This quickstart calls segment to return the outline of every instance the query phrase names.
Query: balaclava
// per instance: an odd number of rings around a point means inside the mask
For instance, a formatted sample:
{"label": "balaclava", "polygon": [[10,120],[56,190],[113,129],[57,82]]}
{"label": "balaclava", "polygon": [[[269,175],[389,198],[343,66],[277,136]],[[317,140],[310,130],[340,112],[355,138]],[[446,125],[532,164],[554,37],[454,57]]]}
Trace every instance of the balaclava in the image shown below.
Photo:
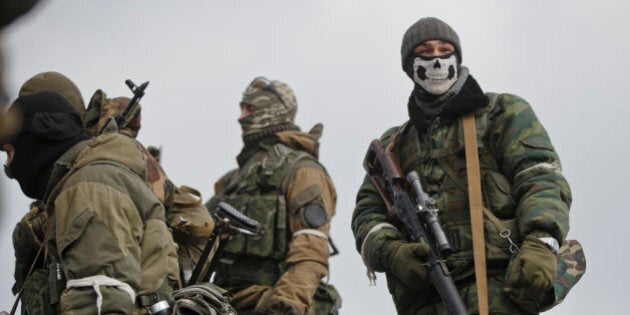
{"label": "balaclava", "polygon": [[80,91],[76,85],[67,77],[60,73],[52,71],[38,73],[23,83],[23,84],[19,91],[19,96],[42,91],[52,91],[64,96],[79,113],[82,118],[86,110],[84,102]]}
{"label": "balaclava", "polygon": [[[449,25],[438,19],[433,17],[427,17],[419,20],[410,27],[404,34],[401,49],[402,68],[413,81],[418,86],[423,90],[433,95],[440,95],[444,93],[457,81],[459,72],[459,66],[462,61],[462,56],[460,42],[458,35]],[[442,40],[451,43],[455,48],[454,52],[443,56],[435,57],[422,57],[414,53],[414,50],[418,45],[427,40]]]}
{"label": "balaclava", "polygon": [[81,116],[71,104],[60,94],[50,91],[42,91],[21,96],[16,99],[7,111],[7,118],[18,122],[14,124],[15,128],[5,133],[5,141],[12,143],[15,149],[14,157],[11,163],[5,166],[5,172],[9,178],[16,179],[25,195],[34,199],[43,199],[52,168],[56,160],[71,147],[81,141],[89,138],[83,131]]}
{"label": "balaclava", "polygon": [[293,91],[288,85],[280,81],[270,81],[263,77],[256,77],[243,93],[241,104],[250,104],[255,106],[255,111],[246,117],[238,120],[241,126],[243,139],[246,144],[250,141],[284,130],[300,130],[294,125],[294,121],[297,110],[297,101]]}
{"label": "balaclava", "polygon": [[[84,117],[84,121],[85,131],[90,135],[94,136],[101,130],[110,117],[121,114],[127,107],[132,99],[125,97],[107,98],[106,93],[99,89],[92,96],[85,114]],[[134,138],[136,138],[141,127],[141,107],[139,103],[130,114],[131,118],[124,127],[120,131]]]}

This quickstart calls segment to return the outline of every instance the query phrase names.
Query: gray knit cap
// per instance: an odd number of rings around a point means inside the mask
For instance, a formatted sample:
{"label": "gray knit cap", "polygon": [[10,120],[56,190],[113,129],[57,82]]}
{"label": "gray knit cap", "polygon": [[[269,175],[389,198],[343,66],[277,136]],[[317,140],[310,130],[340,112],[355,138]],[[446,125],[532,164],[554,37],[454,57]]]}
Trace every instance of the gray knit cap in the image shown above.
{"label": "gray knit cap", "polygon": [[458,59],[458,63],[461,64],[462,60],[462,52],[458,35],[448,24],[434,17],[426,17],[419,20],[408,28],[403,37],[401,48],[401,59],[403,70],[406,70],[407,62],[414,49],[421,43],[427,40],[442,40],[447,41],[453,45]]}

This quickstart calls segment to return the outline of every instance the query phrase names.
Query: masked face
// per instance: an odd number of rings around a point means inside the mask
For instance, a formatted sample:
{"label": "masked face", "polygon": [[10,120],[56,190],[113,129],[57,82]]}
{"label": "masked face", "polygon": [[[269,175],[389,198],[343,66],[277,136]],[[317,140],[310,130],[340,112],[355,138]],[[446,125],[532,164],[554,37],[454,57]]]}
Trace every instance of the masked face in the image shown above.
{"label": "masked face", "polygon": [[425,90],[430,93],[436,95],[444,94],[457,80],[458,72],[457,58],[454,52],[440,56],[425,57],[417,55],[413,61],[413,80]]}
{"label": "masked face", "polygon": [[244,136],[260,132],[271,126],[283,124],[292,123],[295,112],[291,111],[270,92],[263,91],[254,94],[251,98],[241,103],[241,115],[238,121],[240,123]]}

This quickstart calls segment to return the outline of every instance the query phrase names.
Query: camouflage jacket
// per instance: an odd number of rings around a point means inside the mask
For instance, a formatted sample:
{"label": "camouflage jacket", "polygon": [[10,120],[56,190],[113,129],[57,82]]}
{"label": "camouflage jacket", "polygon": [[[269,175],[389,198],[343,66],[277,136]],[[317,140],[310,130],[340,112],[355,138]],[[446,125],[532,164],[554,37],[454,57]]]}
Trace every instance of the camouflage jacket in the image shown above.
{"label": "camouflage jacket", "polygon": [[[47,198],[47,212],[55,215],[55,222],[50,225],[50,236],[47,244],[48,266],[35,272],[26,280],[22,297],[23,307],[32,314],[39,314],[38,310],[30,311],[30,307],[51,306],[62,312],[97,313],[97,307],[104,313],[133,313],[138,310],[136,297],[155,295],[164,299],[170,292],[168,274],[176,255],[173,240],[166,226],[164,208],[143,180],[145,176],[145,157],[136,143],[127,137],[116,133],[108,133],[78,144],[65,153],[55,164],[49,187],[54,187]],[[42,277],[42,272],[49,273],[58,281],[50,281],[48,276]],[[40,292],[40,297],[29,293]],[[46,288],[42,293],[40,287]]]}
{"label": "camouflage jacket", "polygon": [[[561,173],[560,162],[546,132],[527,102],[515,95],[487,93],[490,103],[475,110],[484,206],[501,221],[502,225],[511,230],[513,240],[517,243],[527,235],[535,233],[549,235],[560,241],[564,240],[569,229],[568,215],[571,199],[570,187]],[[413,170],[419,172],[424,190],[437,201],[440,212],[441,225],[455,251],[446,261],[459,288],[466,287],[474,273],[470,227],[463,134],[460,117],[451,118],[437,117],[421,138],[411,122],[389,130],[380,138],[384,146],[389,146],[397,156],[405,174]],[[370,179],[366,177],[357,195],[357,201],[352,220],[352,227],[356,241],[356,247],[362,254],[365,263],[370,269],[381,272],[388,272],[384,249],[390,241],[377,236],[385,231],[370,231],[380,223],[389,223],[386,214],[387,209]],[[500,227],[494,224],[485,216],[486,251],[489,269],[489,297],[501,296],[503,276],[511,255],[508,249],[509,243],[498,235]],[[399,312],[406,314],[412,313],[426,305],[440,302],[434,290],[425,293],[411,292],[391,276],[387,274],[389,288]],[[470,312],[476,312],[475,298],[468,299]],[[511,307],[494,309],[491,302],[491,311],[504,310],[519,313]],[[465,288],[464,297],[472,292]]]}
{"label": "camouflage jacket", "polygon": [[[16,257],[14,274],[15,282],[12,289],[13,293],[17,294],[36,256],[38,250],[44,238],[45,229],[47,221],[47,214],[45,210],[45,204],[41,201],[34,201],[31,205],[29,211],[16,225],[13,231],[13,245]],[[160,202],[164,205],[168,218],[173,206],[173,202],[175,195],[175,186],[155,159],[140,143],[135,140],[145,157],[146,169],[146,182]],[[174,225],[180,224],[178,214],[178,218],[169,218],[168,222]],[[205,215],[205,222],[211,222],[212,220],[209,215]],[[170,279],[175,279],[176,275],[171,275]],[[179,272],[175,270],[171,273],[178,274]],[[182,245],[180,249],[186,247]]]}
{"label": "camouflage jacket", "polygon": [[329,253],[328,240],[331,219],[335,213],[336,193],[332,182],[323,166],[317,161],[318,149],[317,136],[307,133],[295,131],[282,131],[267,139],[260,142],[246,159],[241,159],[240,168],[225,175],[215,184],[215,196],[205,205],[212,210],[219,201],[226,201],[261,224],[261,236],[237,236],[228,243],[215,278],[217,284],[235,293],[231,304],[238,310],[255,309],[261,313],[276,314],[270,310],[275,309],[281,314],[305,314],[311,311],[314,296],[321,279],[327,274]]}

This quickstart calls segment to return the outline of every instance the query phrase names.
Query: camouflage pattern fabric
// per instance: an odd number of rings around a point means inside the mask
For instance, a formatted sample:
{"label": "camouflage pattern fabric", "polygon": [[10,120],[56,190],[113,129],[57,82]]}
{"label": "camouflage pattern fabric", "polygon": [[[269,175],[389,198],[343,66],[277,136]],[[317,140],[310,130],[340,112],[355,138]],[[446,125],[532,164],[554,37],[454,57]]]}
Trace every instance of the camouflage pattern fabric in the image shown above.
{"label": "camouflage pattern fabric", "polygon": [[558,266],[557,275],[555,283],[555,291],[556,301],[553,306],[561,303],[569,292],[583,276],[586,270],[586,260],[583,248],[577,240],[568,240],[560,248],[558,252]]}
{"label": "camouflage pattern fabric", "polygon": [[157,197],[167,210],[167,214],[171,210],[176,192],[176,186],[169,178],[163,169],[159,164],[144,147],[140,144],[142,148],[142,151],[146,159],[146,170],[147,168],[146,182]]}
{"label": "camouflage pattern fabric", "polygon": [[22,286],[42,244],[45,237],[45,231],[47,223],[47,214],[44,205],[40,202],[32,202],[30,211],[17,223],[12,236],[15,253],[15,268],[14,273],[15,283],[12,289],[13,294],[17,294]]}
{"label": "camouflage pattern fabric", "polygon": [[26,282],[21,295],[21,314],[27,315],[34,314],[58,314],[60,313],[58,305],[50,305],[50,300],[49,283],[48,279],[50,276],[48,269],[36,269],[29,277],[27,282]]}
{"label": "camouflage pattern fabric", "polygon": [[[86,132],[91,135],[96,135],[103,127],[110,117],[113,117],[123,112],[129,104],[130,100],[128,97],[107,98],[106,93],[99,89],[95,92],[91,98],[87,109],[84,116],[84,124]],[[131,119],[127,123],[120,131],[126,133],[133,138],[137,137],[141,124],[141,117],[140,115],[141,107],[139,103],[130,114]]]}
{"label": "camouflage pattern fabric", "polygon": [[[543,231],[560,240],[564,240],[569,229],[568,213],[571,200],[571,194],[568,184],[562,174],[558,157],[545,130],[526,101],[516,95],[487,93],[491,104],[475,111],[479,149],[484,205],[511,230],[513,242],[519,243],[526,235]],[[380,138],[384,146],[391,144],[390,150],[397,155],[404,173],[414,170],[419,172],[424,189],[437,201],[442,226],[455,252],[446,260],[470,313],[477,313],[476,298],[467,298],[467,293],[474,289],[474,282],[468,283],[474,274],[465,167],[464,145],[461,119],[450,120],[437,117],[426,135],[421,140],[412,124],[390,129]],[[357,195],[357,204],[353,214],[352,226],[358,251],[363,247],[373,249],[363,254],[364,258],[377,271],[388,271],[378,246],[372,246],[373,237],[366,239],[369,230],[377,224],[388,222],[385,205],[370,179],[366,177]],[[491,312],[518,314],[525,313],[503,294],[505,272],[510,258],[509,242],[498,235],[500,231],[485,217],[487,264],[498,270],[489,270],[488,286]],[[411,291],[388,274],[388,286],[400,313],[411,314],[440,301],[433,289],[425,292]]]}
{"label": "camouflage pattern fabric", "polygon": [[264,130],[269,127],[284,124],[293,124],[297,110],[297,101],[292,89],[286,84],[280,81],[269,81],[265,78],[261,77],[255,79],[247,88],[243,94],[241,105],[246,104],[254,105],[256,109],[253,113],[246,117],[239,120],[243,131],[243,136],[247,136]]}

